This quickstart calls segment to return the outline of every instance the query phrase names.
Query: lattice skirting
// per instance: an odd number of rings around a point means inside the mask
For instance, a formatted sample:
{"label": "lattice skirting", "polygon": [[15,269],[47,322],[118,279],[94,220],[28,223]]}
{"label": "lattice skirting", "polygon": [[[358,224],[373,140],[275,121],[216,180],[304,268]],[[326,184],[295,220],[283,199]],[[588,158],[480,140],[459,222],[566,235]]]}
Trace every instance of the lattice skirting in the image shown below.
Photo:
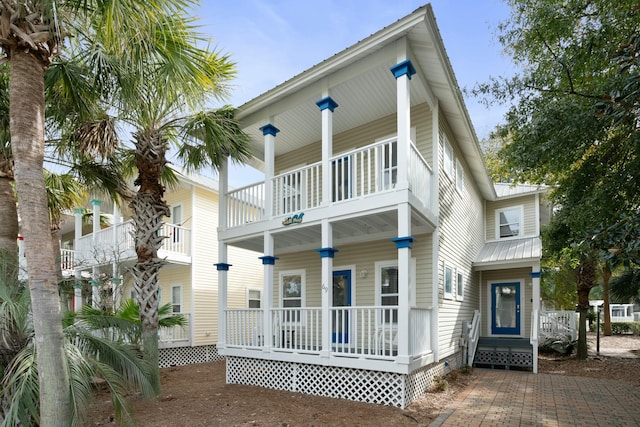
{"label": "lattice skirting", "polygon": [[336,367],[280,361],[247,358],[230,356],[226,358],[226,381],[230,384],[242,384],[328,397],[394,406],[404,408],[430,388],[435,377],[445,375],[453,368],[461,366],[461,352],[448,358],[448,366],[442,361],[421,368],[407,375],[395,373],[360,369]]}
{"label": "lattice skirting", "polygon": [[179,366],[221,360],[225,358],[219,354],[215,345],[207,345],[205,346],[167,348],[159,349],[159,367],[163,368],[171,366]]}

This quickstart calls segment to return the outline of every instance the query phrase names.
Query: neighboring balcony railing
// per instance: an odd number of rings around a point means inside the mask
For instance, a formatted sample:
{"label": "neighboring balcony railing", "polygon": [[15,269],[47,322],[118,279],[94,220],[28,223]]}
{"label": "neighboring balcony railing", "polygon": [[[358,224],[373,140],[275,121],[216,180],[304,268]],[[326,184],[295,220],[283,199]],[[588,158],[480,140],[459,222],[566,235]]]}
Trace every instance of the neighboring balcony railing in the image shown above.
{"label": "neighboring balcony railing", "polygon": [[[330,159],[331,175],[331,188],[330,203],[334,203],[361,198],[371,195],[396,189],[398,173],[397,138],[391,138],[334,156]],[[297,213],[320,206],[323,198],[322,190],[323,182],[322,162],[318,162],[275,176],[271,181],[273,200],[273,217],[279,217]],[[227,227],[233,227],[268,219],[266,199],[265,183],[261,182],[227,192]],[[432,169],[412,142],[408,170],[409,189],[427,206],[429,203]]]}
{"label": "neighboring balcony railing", "polygon": [[[359,307],[330,307],[330,320],[331,341],[329,353],[337,357],[349,357],[380,360],[394,360],[398,353],[398,330],[397,326],[398,306],[361,306]],[[275,308],[270,311],[271,350],[292,353],[319,355],[322,349],[322,330],[323,324],[322,309],[318,307],[305,307],[301,308]],[[226,309],[226,346],[232,348],[242,348],[250,350],[260,349],[265,345],[264,334],[263,309]],[[412,309],[410,313],[409,352],[415,358],[431,352],[431,311],[426,309]]]}
{"label": "neighboring balcony railing", "polygon": [[[130,220],[119,224],[102,229],[97,232],[82,236],[76,240],[76,265],[84,266],[118,261],[135,257],[134,223]],[[191,245],[191,230],[174,224],[164,223],[160,232],[164,237],[160,251],[160,256],[168,256],[171,260],[171,256],[189,257]]]}
{"label": "neighboring balcony railing", "polygon": [[191,317],[191,313],[178,313],[187,320],[187,324],[184,326],[176,326],[165,328],[158,328],[159,340],[159,347],[163,348],[174,347],[187,346],[191,345],[190,331],[192,326]]}

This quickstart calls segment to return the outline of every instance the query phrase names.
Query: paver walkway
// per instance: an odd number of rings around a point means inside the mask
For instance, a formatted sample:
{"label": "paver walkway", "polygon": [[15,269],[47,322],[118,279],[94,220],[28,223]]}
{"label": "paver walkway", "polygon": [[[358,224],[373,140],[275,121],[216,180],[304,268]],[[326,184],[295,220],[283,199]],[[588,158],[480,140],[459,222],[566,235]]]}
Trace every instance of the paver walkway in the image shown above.
{"label": "paver walkway", "polygon": [[[476,379],[460,394],[449,408],[430,424],[430,427],[451,426],[459,427],[488,426],[496,427],[527,426],[551,426],[555,427],[574,426],[600,426],[604,427],[623,426],[640,426],[640,388],[624,382],[602,379],[546,374],[532,374],[527,372],[475,369]],[[629,375],[639,375],[635,371]]]}

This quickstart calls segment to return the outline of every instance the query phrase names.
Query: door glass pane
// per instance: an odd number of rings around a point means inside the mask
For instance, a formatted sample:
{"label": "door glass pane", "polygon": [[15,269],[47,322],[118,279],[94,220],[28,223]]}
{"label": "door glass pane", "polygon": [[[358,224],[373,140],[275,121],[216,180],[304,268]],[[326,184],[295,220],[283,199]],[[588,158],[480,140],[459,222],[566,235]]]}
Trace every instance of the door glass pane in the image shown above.
{"label": "door glass pane", "polygon": [[[382,280],[381,287],[381,305],[385,306],[389,305],[393,306],[397,306],[398,302],[398,268],[394,266],[392,267],[383,267],[381,273]],[[389,310],[385,310],[383,313],[383,322],[388,323],[397,323],[397,307]]]}
{"label": "door glass pane", "polygon": [[495,287],[495,327],[500,328],[516,328],[517,313],[516,290],[516,285],[501,285]]}
{"label": "door glass pane", "polygon": [[[349,274],[339,272],[335,272],[333,276],[333,297],[332,299],[333,307],[346,307],[350,306],[350,285]],[[348,320],[349,318],[347,310],[333,310],[332,323],[333,341],[339,343],[344,343],[348,342]]]}

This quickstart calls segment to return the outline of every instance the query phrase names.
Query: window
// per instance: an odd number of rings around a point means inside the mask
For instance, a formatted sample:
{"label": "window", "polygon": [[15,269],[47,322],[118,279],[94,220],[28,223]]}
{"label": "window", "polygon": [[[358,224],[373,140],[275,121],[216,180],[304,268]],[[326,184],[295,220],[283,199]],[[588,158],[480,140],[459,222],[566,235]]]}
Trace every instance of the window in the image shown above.
{"label": "window", "polygon": [[[298,270],[296,271],[288,271],[280,273],[281,299],[283,308],[299,308],[304,306],[305,280],[305,270]],[[300,310],[293,310],[285,313],[285,321],[291,321],[289,320],[300,321]]]}
{"label": "window", "polygon": [[464,173],[462,165],[460,161],[456,159],[456,188],[458,192],[462,193],[464,184]]}
{"label": "window", "polygon": [[453,299],[453,267],[445,264],[444,269],[444,297],[449,299]]}
{"label": "window", "polygon": [[[386,266],[381,266],[379,275],[381,279],[379,284],[380,288],[380,305],[384,306],[388,305],[396,307],[398,306],[398,265],[388,265]],[[383,321],[386,323],[398,323],[398,308],[393,308],[395,309],[384,310],[383,315]]]}
{"label": "window", "polygon": [[386,190],[394,188],[397,182],[397,140],[389,143],[384,144],[381,148],[382,160],[381,158],[382,180],[382,188]]}
{"label": "window", "polygon": [[454,157],[453,150],[445,135],[443,144],[444,148],[444,170],[447,176],[453,179],[454,173]]}
{"label": "window", "polygon": [[249,289],[251,288],[247,289],[247,304],[248,308],[261,308],[261,289]]}
{"label": "window", "polygon": [[522,228],[522,218],[523,214],[521,206],[499,210],[496,212],[497,234],[500,239],[521,236],[523,231]]}
{"label": "window", "polygon": [[171,296],[172,312],[175,313],[181,313],[182,305],[181,306],[182,296],[182,286],[180,285],[175,285],[171,287]]}
{"label": "window", "polygon": [[175,225],[172,231],[172,239],[173,243],[179,243],[181,239],[180,231],[182,231],[177,227],[181,227],[183,222],[182,205],[178,204],[171,207],[171,224]]}
{"label": "window", "polygon": [[456,299],[461,301],[462,299],[463,301],[464,291],[464,279],[462,273],[458,272],[457,274],[456,287]]}

